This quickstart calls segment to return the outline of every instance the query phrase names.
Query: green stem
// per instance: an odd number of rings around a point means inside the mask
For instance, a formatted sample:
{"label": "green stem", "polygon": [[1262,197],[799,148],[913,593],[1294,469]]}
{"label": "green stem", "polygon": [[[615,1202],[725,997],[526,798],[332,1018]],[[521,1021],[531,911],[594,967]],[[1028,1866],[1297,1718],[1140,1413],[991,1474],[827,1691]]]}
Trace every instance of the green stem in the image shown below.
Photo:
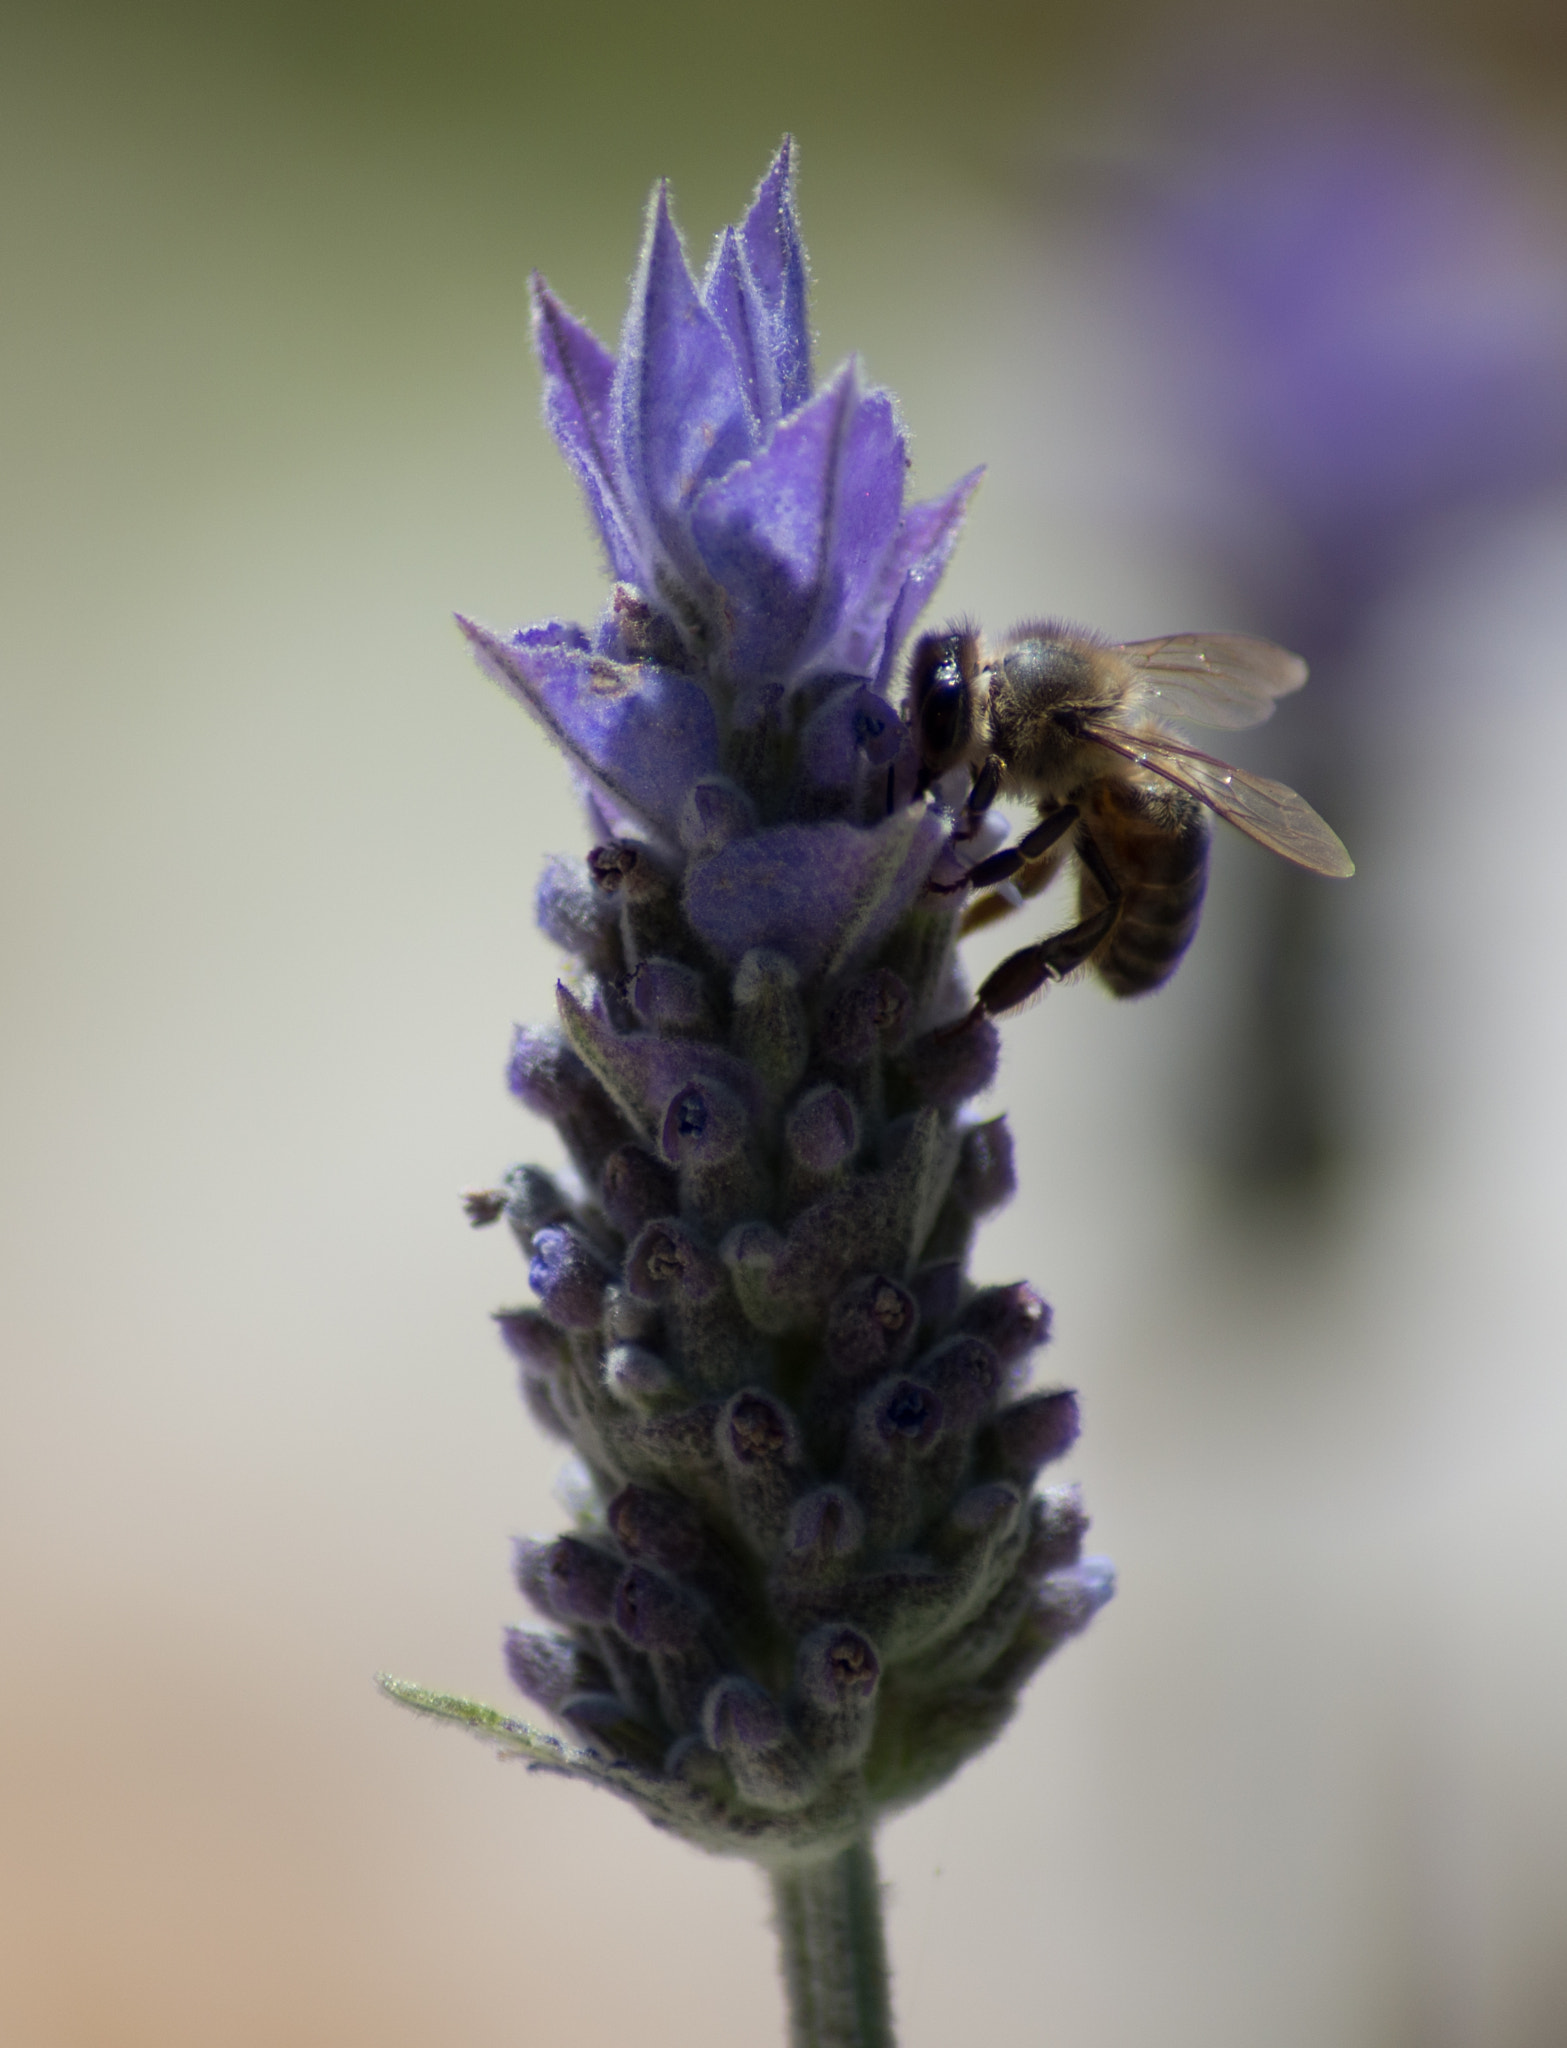
{"label": "green stem", "polygon": [[831,1859],[776,1872],[772,1878],[775,1914],[791,2019],[790,2048],[894,2048],[888,1972],[881,1911],[880,1886],[874,1850],[867,1836]]}

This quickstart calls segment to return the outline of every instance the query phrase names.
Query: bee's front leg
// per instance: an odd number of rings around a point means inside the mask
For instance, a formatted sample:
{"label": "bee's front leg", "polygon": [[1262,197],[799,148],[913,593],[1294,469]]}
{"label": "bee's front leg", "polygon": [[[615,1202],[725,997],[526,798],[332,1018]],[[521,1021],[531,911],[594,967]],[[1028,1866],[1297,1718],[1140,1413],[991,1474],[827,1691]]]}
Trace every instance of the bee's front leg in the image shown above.
{"label": "bee's front leg", "polygon": [[969,873],[969,884],[976,890],[989,888],[1009,879],[1023,867],[1043,858],[1079,819],[1078,805],[1067,803],[1044,815],[1016,846],[1002,850],[976,865]]}

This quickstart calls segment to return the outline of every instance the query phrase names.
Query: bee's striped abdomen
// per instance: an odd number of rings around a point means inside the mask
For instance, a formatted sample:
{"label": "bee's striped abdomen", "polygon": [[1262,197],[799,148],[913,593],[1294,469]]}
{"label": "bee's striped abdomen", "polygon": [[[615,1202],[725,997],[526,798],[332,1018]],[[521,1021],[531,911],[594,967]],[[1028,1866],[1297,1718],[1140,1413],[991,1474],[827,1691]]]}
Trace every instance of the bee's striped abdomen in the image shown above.
{"label": "bee's striped abdomen", "polygon": [[[1095,788],[1085,824],[1123,893],[1120,916],[1091,964],[1117,996],[1134,996],[1154,990],[1170,977],[1195,935],[1207,881],[1210,826],[1208,811],[1193,798],[1168,783],[1153,789],[1109,778]],[[1098,908],[1105,899],[1085,867],[1080,884],[1082,915]]]}

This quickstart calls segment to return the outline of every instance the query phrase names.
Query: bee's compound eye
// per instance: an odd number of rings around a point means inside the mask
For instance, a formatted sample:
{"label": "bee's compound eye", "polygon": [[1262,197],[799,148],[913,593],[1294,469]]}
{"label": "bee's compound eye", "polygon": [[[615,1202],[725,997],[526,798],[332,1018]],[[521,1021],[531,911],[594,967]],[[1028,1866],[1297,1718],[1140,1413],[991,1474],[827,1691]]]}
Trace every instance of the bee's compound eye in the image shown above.
{"label": "bee's compound eye", "polygon": [[973,725],[971,693],[977,671],[978,636],[970,629],[927,634],[917,643],[909,668],[910,693],[909,712],[917,733],[926,775],[940,774],[961,759],[969,747]]}
{"label": "bee's compound eye", "polygon": [[940,759],[960,752],[967,705],[967,687],[960,681],[937,681],[925,696],[920,712],[922,749],[927,759]]}

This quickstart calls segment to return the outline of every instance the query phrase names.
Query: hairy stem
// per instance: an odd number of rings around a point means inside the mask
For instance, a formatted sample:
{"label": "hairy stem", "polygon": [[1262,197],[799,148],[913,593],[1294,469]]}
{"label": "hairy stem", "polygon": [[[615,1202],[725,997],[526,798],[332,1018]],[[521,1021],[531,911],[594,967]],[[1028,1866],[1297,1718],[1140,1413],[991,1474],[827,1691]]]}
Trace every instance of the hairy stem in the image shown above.
{"label": "hairy stem", "polygon": [[830,1859],[775,1874],[772,1881],[782,1969],[790,2007],[790,2048],[894,2048],[879,1879],[873,1845],[867,1836]]}

